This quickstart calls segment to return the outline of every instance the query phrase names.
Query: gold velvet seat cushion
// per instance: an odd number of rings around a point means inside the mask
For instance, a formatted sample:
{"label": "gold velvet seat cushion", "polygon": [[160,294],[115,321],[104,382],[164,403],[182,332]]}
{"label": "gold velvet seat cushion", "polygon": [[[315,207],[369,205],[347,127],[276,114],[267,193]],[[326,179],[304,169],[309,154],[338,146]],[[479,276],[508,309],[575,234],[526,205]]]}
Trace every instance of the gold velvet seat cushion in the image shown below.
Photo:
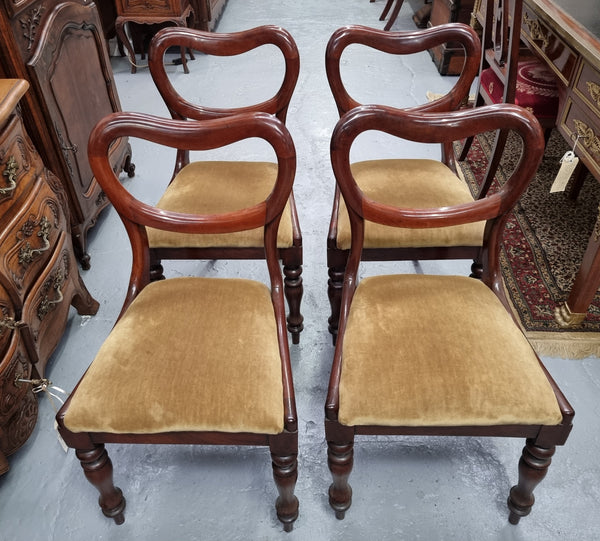
{"label": "gold velvet seat cushion", "polygon": [[[243,209],[264,201],[274,186],[278,168],[275,163],[265,162],[205,162],[200,161],[191,163],[182,169],[170,184],[156,206],[161,209],[192,214],[218,214]],[[256,229],[225,234],[198,235],[177,233],[149,228],[148,234],[150,248],[207,247],[264,247],[263,227]],[[287,248],[293,245],[292,221],[288,202],[281,219],[278,234],[278,248]]]}
{"label": "gold velvet seat cushion", "polygon": [[152,283],[144,288],[111,332],[76,390],[64,419],[66,425],[72,432],[157,433],[175,431],[214,431],[276,434],[283,430],[283,398],[281,365],[275,319],[269,289],[262,283],[240,279],[196,278],[176,278]]}
{"label": "gold velvet seat cushion", "polygon": [[[367,198],[399,207],[414,208],[436,208],[471,202],[473,198],[466,184],[444,164],[435,160],[419,159],[401,159],[397,160],[372,160],[352,164],[352,172],[360,188]],[[442,228],[412,229],[392,227],[366,222],[365,229],[364,248],[459,246],[481,246],[485,223],[481,222]],[[347,209],[342,198],[340,205],[337,238],[337,246],[341,249],[349,249],[351,240],[350,226]]]}
{"label": "gold velvet seat cushion", "polygon": [[346,425],[413,426],[476,426],[510,424],[557,425],[562,418],[555,395],[529,343],[495,295],[480,281],[472,278],[451,276],[397,275],[366,278],[359,284],[352,303],[343,345],[343,359],[340,392],[339,421]]}

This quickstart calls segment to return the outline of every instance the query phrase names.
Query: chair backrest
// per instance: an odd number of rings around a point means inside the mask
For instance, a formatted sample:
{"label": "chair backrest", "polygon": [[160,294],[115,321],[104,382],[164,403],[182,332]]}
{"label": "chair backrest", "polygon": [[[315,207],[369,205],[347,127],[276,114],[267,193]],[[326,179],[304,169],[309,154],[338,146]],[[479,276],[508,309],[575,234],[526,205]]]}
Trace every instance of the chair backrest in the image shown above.
{"label": "chair backrest", "polygon": [[[281,215],[291,193],[295,173],[296,159],[294,144],[286,127],[279,119],[267,113],[245,113],[228,118],[200,121],[166,119],[146,114],[119,112],[110,115],[101,120],[91,133],[88,148],[90,164],[96,178],[122,220],[129,236],[133,253],[132,272],[124,310],[143,287],[148,284],[150,262],[146,227],[191,234],[228,233],[264,227],[265,252],[274,299],[281,309],[283,331],[285,335],[285,316],[282,278],[277,255],[277,231]],[[191,151],[203,151],[225,146],[248,138],[259,138],[265,140],[273,149],[277,158],[278,170],[277,177],[271,192],[265,200],[250,207],[218,215],[195,215],[178,213],[156,208],[137,199],[125,188],[114,173],[109,158],[110,146],[121,137],[139,138],[159,145]]]}
{"label": "chair backrest", "polygon": [[[515,105],[501,104],[473,109],[440,113],[428,113],[400,110],[383,106],[361,106],[354,109],[341,118],[334,129],[331,142],[331,161],[337,184],[344,198],[349,214],[352,233],[351,249],[344,283],[353,286],[344,290],[340,326],[340,336],[344,317],[344,311],[348,305],[347,295],[352,295],[356,283],[364,236],[364,220],[370,221],[389,226],[408,228],[422,228],[441,227],[487,220],[484,236],[482,262],[484,267],[482,279],[506,303],[502,288],[499,264],[499,254],[502,232],[509,211],[513,207],[535,173],[543,155],[544,143],[543,134],[538,121],[529,111]],[[350,162],[350,149],[357,136],[368,130],[378,130],[403,139],[424,143],[449,142],[463,139],[468,136],[499,129],[512,130],[522,138],[523,151],[514,169],[504,185],[496,192],[472,203],[431,209],[397,208],[383,202],[374,201],[363,194],[352,174]]]}
{"label": "chair backrest", "polygon": [[[179,27],[168,27],[160,30],[151,41],[148,58],[149,67],[153,79],[173,118],[180,119],[188,118],[198,120],[217,118],[245,112],[266,112],[277,116],[281,121],[285,122],[288,108],[299,74],[299,55],[297,47],[291,35],[283,28],[272,25],[265,25],[248,30],[232,33],[217,33]],[[273,45],[279,48],[285,61],[285,69],[282,83],[275,95],[263,102],[244,107],[232,108],[212,108],[192,103],[179,95],[173,86],[165,70],[164,59],[165,52],[171,47],[185,47],[208,55],[223,56],[231,56],[243,54],[264,45]]]}
{"label": "chair backrest", "polygon": [[[334,97],[340,116],[361,104],[350,96],[342,80],[340,61],[342,54],[347,47],[354,44],[363,45],[389,54],[400,55],[414,54],[449,43],[462,45],[465,51],[465,62],[461,73],[452,89],[439,99],[416,107],[422,110],[435,111],[446,111],[458,109],[467,99],[473,81],[479,70],[481,49],[479,37],[470,26],[459,23],[451,23],[433,27],[428,29],[406,32],[389,32],[359,25],[351,25],[340,28],[333,33],[329,40],[326,50],[326,71],[330,88]],[[380,81],[381,84],[393,84],[387,81]]]}

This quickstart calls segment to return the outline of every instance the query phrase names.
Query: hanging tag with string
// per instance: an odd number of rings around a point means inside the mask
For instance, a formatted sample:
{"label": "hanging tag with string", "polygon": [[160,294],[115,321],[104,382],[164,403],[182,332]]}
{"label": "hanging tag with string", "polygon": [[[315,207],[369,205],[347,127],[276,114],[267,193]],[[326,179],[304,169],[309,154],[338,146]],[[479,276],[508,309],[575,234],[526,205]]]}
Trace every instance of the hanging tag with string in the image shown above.
{"label": "hanging tag with string", "polygon": [[[48,378],[30,379],[22,378],[17,376],[15,383],[20,384],[24,383],[32,385],[32,393],[37,394],[43,392],[45,396],[47,396],[55,412],[58,413],[58,408],[54,400],[55,399],[59,401],[61,405],[64,404],[64,400],[58,395],[61,394],[66,396],[67,394],[62,388],[55,386]],[[54,424],[54,428],[57,433],[57,437],[60,444],[64,451],[67,452],[68,448],[62,437],[58,431],[58,425],[55,419]]]}
{"label": "hanging tag with string", "polygon": [[579,162],[579,158],[575,155],[575,151],[579,137],[578,134],[573,147],[574,148],[565,153],[560,160],[560,167],[556,177],[554,180],[549,193],[560,192],[564,192],[569,181],[573,173]]}

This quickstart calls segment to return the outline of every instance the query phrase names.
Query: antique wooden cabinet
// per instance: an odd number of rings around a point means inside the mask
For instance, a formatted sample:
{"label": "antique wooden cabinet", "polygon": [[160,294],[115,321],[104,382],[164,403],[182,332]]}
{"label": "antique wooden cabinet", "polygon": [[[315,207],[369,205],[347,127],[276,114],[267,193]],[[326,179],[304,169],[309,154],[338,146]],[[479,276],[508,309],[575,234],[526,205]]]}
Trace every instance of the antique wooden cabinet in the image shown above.
{"label": "antique wooden cabinet", "polygon": [[[449,23],[458,22],[469,24],[474,5],[474,0],[433,0],[432,8],[428,26],[435,26]],[[464,61],[464,50],[457,44],[449,43],[435,48],[429,51],[433,60],[437,67],[440,74],[445,75],[455,75],[460,74]]]}
{"label": "antique wooden cabinet", "polygon": [[203,30],[212,31],[215,27],[222,11],[225,6],[226,0],[190,0],[195,14],[195,28]]}
{"label": "antique wooden cabinet", "polygon": [[[87,159],[87,142],[90,131],[101,118],[114,111],[120,110],[120,104],[113,77],[105,39],[98,12],[94,3],[81,0],[61,2],[57,0],[0,0],[0,77],[20,78],[29,81],[32,90],[24,97],[22,108],[25,125],[46,166],[62,181],[68,197],[74,248],[83,268],[89,268],[89,258],[86,247],[87,232],[95,223],[100,212],[108,203],[93,175]],[[122,140],[112,148],[111,157],[115,170],[125,170],[133,177],[130,148],[127,140]]]}
{"label": "antique wooden cabinet", "polygon": [[81,279],[73,250],[69,227],[68,201],[61,183],[44,165],[24,127],[19,108],[17,104],[29,86],[25,80],[0,79],[0,395],[0,475],[8,468],[7,457],[22,445],[33,430],[37,414],[37,403],[31,384],[19,380],[43,377],[47,361],[58,344],[66,326],[70,303],[82,314],[95,314],[99,304],[90,296]]}

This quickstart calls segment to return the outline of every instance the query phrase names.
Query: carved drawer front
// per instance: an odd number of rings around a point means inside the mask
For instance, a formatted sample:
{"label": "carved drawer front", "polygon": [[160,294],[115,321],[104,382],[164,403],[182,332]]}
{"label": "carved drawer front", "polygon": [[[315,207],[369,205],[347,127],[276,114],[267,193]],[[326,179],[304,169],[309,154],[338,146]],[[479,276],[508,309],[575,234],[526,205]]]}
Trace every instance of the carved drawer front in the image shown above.
{"label": "carved drawer front", "polygon": [[15,306],[4,286],[0,285],[0,359],[2,359],[6,353],[10,344],[14,334],[18,333],[18,328],[21,322],[16,320]]}
{"label": "carved drawer front", "polygon": [[144,16],[148,17],[159,16],[180,16],[185,8],[188,4],[190,0],[116,0],[117,10],[118,14],[122,16]]}
{"label": "carved drawer front", "polygon": [[23,321],[28,324],[26,329],[41,365],[37,368],[39,373],[43,374],[43,368],[51,354],[60,341],[67,321],[74,280],[70,273],[76,273],[78,269],[69,243],[67,241],[67,234],[63,233],[49,263],[47,268],[34,285],[23,308]]}
{"label": "carved drawer front", "polygon": [[600,72],[595,69],[586,63],[582,62],[575,84],[574,90],[583,101],[594,111],[596,115],[600,116]]}
{"label": "carved drawer front", "polygon": [[553,32],[536,14],[530,7],[524,4],[523,11],[521,33],[545,59],[547,64],[554,68],[555,73],[559,76],[566,85],[569,85],[574,73],[577,56],[562,39]]}
{"label": "carved drawer front", "polygon": [[33,281],[46,265],[61,233],[67,229],[66,219],[53,191],[47,184],[40,179],[35,186],[17,213],[0,234],[0,244],[3,248],[1,261],[2,271],[13,283],[21,299],[24,299]]}
{"label": "carved drawer front", "polygon": [[5,426],[7,422],[15,413],[20,407],[25,398],[26,394],[31,390],[31,385],[17,381],[19,379],[29,379],[32,371],[30,363],[19,332],[13,334],[7,353],[0,362],[0,426]]}
{"label": "carved drawer front", "polygon": [[0,215],[4,214],[23,194],[28,191],[37,176],[44,169],[40,158],[24,130],[21,118],[15,115],[9,122],[7,129],[0,136]]}
{"label": "carved drawer front", "polygon": [[574,143],[577,141],[576,154],[583,158],[588,168],[595,176],[600,177],[600,134],[595,126],[597,119],[592,111],[584,105],[574,101],[569,97],[559,127],[561,132]]}

